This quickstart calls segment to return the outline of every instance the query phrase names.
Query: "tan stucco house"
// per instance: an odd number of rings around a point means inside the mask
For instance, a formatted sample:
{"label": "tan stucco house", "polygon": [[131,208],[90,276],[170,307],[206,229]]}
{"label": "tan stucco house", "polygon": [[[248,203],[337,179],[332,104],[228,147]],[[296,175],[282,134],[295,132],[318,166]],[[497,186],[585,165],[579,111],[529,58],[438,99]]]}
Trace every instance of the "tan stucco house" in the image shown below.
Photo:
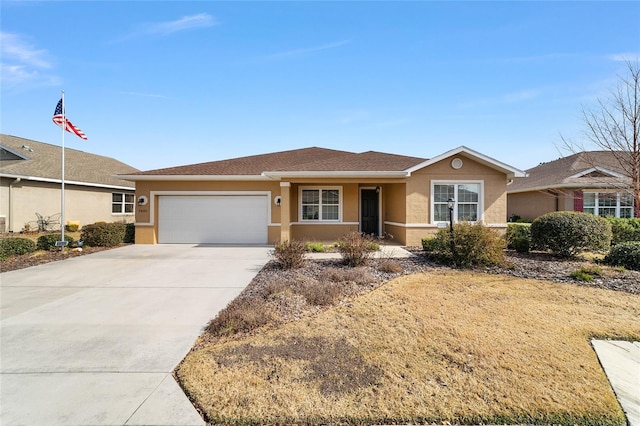
{"label": "tan stucco house", "polygon": [[[61,147],[5,134],[0,134],[0,232],[21,232],[27,225],[33,229],[38,226],[36,213],[46,218],[52,218],[53,226],[59,228],[61,209]],[[134,183],[113,176],[124,173],[136,173],[137,169],[114,159],[65,147],[65,223],[74,222],[83,225],[101,221],[110,222],[119,221],[134,222],[135,188]]]}
{"label": "tan stucco house", "polygon": [[524,172],[465,147],[457,148],[431,159],[376,152],[357,153],[313,147],[307,148],[121,175],[120,178],[134,181],[136,185],[136,243],[215,243],[266,244],[293,239],[334,241],[350,231],[359,231],[370,234],[393,236],[394,241],[406,245],[419,245],[422,238],[436,232],[449,221],[448,198],[455,199],[454,221],[480,221],[489,226],[501,229],[506,228],[506,186],[511,178],[524,176]]}
{"label": "tan stucco house", "polygon": [[528,178],[515,180],[508,186],[507,193],[508,205],[507,210],[509,217],[514,215],[526,219],[533,219],[548,212],[561,211],[577,211],[595,214],[600,216],[633,217],[635,212],[631,188],[632,180],[621,164],[625,162],[625,152],[600,151],[585,151],[544,163],[527,170]]}

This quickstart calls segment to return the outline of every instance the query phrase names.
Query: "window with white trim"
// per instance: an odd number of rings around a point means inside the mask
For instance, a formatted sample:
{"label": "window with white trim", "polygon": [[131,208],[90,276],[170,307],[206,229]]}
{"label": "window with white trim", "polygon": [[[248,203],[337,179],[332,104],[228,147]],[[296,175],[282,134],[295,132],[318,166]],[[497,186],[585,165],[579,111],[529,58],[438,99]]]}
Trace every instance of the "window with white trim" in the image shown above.
{"label": "window with white trim", "polygon": [[449,218],[448,199],[454,199],[453,220],[458,221],[474,222],[479,220],[480,213],[481,183],[446,183],[437,183],[433,184],[432,193],[433,206],[432,207],[434,222],[448,222]]}
{"label": "window with white trim", "polygon": [[622,218],[629,218],[633,217],[633,196],[627,193],[605,192],[583,192],[583,212],[592,214],[603,217],[610,216]]}
{"label": "window with white trim", "polygon": [[300,193],[300,217],[301,221],[340,221],[341,196],[339,188],[301,188]]}
{"label": "window with white trim", "polygon": [[112,214],[133,214],[134,212],[135,197],[134,194],[124,193],[112,193]]}

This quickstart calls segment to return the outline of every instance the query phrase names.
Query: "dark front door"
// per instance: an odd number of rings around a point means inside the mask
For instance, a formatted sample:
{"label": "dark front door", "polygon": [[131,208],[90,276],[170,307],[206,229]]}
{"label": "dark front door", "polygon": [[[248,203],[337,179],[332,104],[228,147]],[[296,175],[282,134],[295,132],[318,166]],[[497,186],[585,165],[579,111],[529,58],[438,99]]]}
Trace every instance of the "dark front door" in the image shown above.
{"label": "dark front door", "polygon": [[378,235],[379,229],[379,195],[375,189],[366,189],[361,191],[361,231],[365,234],[371,234]]}

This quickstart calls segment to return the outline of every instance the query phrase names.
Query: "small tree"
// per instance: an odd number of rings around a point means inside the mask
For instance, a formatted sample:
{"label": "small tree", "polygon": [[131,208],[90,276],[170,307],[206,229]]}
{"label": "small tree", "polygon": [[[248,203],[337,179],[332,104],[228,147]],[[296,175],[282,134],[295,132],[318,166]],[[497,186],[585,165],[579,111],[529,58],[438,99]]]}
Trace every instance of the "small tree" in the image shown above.
{"label": "small tree", "polygon": [[[586,129],[584,133],[588,142],[602,150],[611,152],[622,169],[631,180],[631,193],[634,199],[634,215],[640,218],[640,65],[637,61],[626,60],[628,75],[624,77],[620,76],[617,86],[606,99],[598,99],[596,108],[583,108],[582,114]],[[565,148],[574,153],[588,151],[583,144],[575,143],[562,137]]]}

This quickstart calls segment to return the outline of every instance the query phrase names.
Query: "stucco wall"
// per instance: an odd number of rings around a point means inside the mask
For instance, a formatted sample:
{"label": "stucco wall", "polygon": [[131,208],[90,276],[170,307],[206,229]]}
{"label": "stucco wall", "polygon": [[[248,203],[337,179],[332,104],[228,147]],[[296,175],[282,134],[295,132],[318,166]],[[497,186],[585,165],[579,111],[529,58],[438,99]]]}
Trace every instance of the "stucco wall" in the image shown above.
{"label": "stucco wall", "polygon": [[524,219],[533,219],[546,213],[564,209],[562,197],[560,194],[556,195],[547,191],[531,191],[533,192],[514,193],[507,196],[508,199],[507,216],[517,215]]}
{"label": "stucco wall", "polygon": [[317,241],[331,243],[338,241],[342,237],[349,232],[358,231],[358,224],[310,224],[296,224],[291,227],[292,231],[292,238],[308,241]]}
{"label": "stucco wall", "polygon": [[[56,215],[61,213],[61,184],[23,180],[14,185],[15,179],[1,178],[0,183],[0,215],[6,217],[6,231],[20,232],[28,222],[35,226],[37,221],[36,212],[44,216]],[[65,222],[73,221],[80,222],[81,226],[101,221],[110,222],[121,221],[134,222],[134,214],[111,214],[112,193],[134,193],[130,191],[117,189],[86,187],[65,184]]]}
{"label": "stucco wall", "polygon": [[[421,245],[421,239],[437,232],[436,224],[431,223],[431,187],[432,181],[459,181],[482,182],[483,191],[480,220],[486,225],[500,229],[506,225],[507,213],[506,178],[505,174],[482,164],[463,154],[459,154],[438,162],[424,169],[414,172],[407,181],[406,188],[406,213],[407,220],[406,245]],[[460,158],[463,163],[462,168],[456,169],[451,166],[452,158]]]}

